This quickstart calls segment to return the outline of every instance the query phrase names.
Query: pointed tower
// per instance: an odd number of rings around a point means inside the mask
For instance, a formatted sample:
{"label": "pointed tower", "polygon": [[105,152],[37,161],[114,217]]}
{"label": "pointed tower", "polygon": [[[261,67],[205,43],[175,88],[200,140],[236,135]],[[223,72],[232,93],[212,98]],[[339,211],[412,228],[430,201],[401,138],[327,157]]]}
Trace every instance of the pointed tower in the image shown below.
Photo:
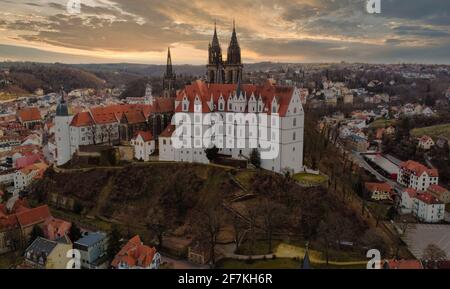
{"label": "pointed tower", "polygon": [[166,72],[164,73],[163,80],[163,97],[167,98],[174,97],[175,97],[176,93],[175,84],[176,79],[176,75],[173,72],[172,62],[170,50],[170,46],[168,49],[167,61],[166,68]]}
{"label": "pointed tower", "polygon": [[233,19],[233,30],[229,46],[228,48],[227,59],[225,66],[225,75],[226,83],[232,83],[234,84],[243,78],[242,77],[243,67],[241,59],[241,50],[238,41],[236,31],[235,22]]}
{"label": "pointed tower", "polygon": [[61,87],[61,95],[57,105],[56,111],[56,115],[54,120],[56,129],[55,131],[56,149],[56,164],[59,166],[64,164],[71,160],[71,156],[70,133],[70,124],[73,116],[69,115],[68,105],[65,99],[65,92]]}
{"label": "pointed tower", "polygon": [[209,45],[208,50],[209,55],[208,59],[207,70],[207,79],[209,83],[224,83],[224,68],[222,56],[222,52],[219,41],[217,33],[216,22],[214,28],[214,33],[212,41]]}

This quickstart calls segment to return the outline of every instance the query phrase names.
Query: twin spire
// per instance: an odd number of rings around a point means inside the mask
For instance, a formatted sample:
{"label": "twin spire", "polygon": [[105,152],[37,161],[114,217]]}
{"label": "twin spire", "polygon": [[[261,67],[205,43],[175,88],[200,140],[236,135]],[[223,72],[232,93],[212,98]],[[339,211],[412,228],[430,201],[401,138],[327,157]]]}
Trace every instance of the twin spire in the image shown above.
{"label": "twin spire", "polygon": [[233,26],[231,38],[229,46],[227,50],[227,57],[226,61],[223,60],[222,51],[221,49],[217,32],[217,25],[215,21],[214,26],[214,32],[212,40],[209,45],[209,56],[207,68],[207,78],[209,83],[231,83],[236,84],[242,77],[242,73],[243,67],[241,57],[241,52],[237,36],[235,22],[233,18]]}

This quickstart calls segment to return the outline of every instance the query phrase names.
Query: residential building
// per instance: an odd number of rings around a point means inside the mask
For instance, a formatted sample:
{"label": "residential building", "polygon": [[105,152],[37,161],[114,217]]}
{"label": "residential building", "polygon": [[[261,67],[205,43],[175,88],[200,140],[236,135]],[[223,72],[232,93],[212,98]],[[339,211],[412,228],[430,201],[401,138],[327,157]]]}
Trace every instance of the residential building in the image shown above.
{"label": "residential building", "polygon": [[435,145],[435,143],[431,137],[425,135],[420,138],[419,139],[418,146],[419,148],[424,150],[428,150]]}
{"label": "residential building", "polygon": [[450,192],[449,190],[438,185],[430,185],[428,189],[429,194],[430,193],[437,198],[437,199],[445,204],[446,204],[450,203]]}
{"label": "residential building", "polygon": [[416,189],[418,191],[426,191],[430,185],[437,184],[439,179],[438,171],[435,169],[430,169],[423,165],[417,162],[409,160],[400,164],[400,168],[397,180],[397,182],[404,186]]}
{"label": "residential building", "polygon": [[25,268],[30,267],[34,269],[67,269],[68,264],[70,265],[69,261],[72,259],[72,254],[70,254],[70,250],[72,249],[72,245],[70,241],[67,237],[62,238],[56,241],[49,240],[41,237],[37,237],[32,243],[25,251]]}
{"label": "residential building", "polygon": [[387,183],[365,183],[365,186],[366,190],[370,195],[371,199],[378,201],[392,201],[393,191],[393,190],[392,186]]}
{"label": "residential building", "polygon": [[413,208],[414,204],[414,199],[415,199],[417,195],[417,191],[415,189],[411,188],[407,188],[402,191],[401,196],[400,205],[399,209],[402,214],[407,214],[412,213]]}
{"label": "residential building", "polygon": [[14,185],[15,189],[19,190],[23,189],[29,185],[30,185],[33,180],[37,179],[42,177],[44,173],[48,166],[47,164],[43,163],[35,163],[37,164],[32,164],[21,169],[17,170],[14,176]]}
{"label": "residential building", "polygon": [[20,123],[25,127],[29,129],[33,129],[36,124],[41,124],[42,120],[42,118],[39,109],[36,107],[30,107],[23,109],[19,109],[17,112],[17,118]]}
{"label": "residential building", "polygon": [[173,125],[168,125],[164,131],[160,134],[158,142],[159,142],[159,160],[162,161],[171,161],[175,160],[175,149],[173,145],[172,146],[172,141],[171,137],[175,130],[175,126]]}
{"label": "residential building", "polygon": [[139,131],[135,137],[131,140],[131,145],[133,146],[134,154],[134,158],[138,160],[149,161],[150,155],[152,155],[155,151],[155,141],[151,132],[147,131]]}
{"label": "residential building", "polygon": [[50,211],[47,205],[34,208],[30,208],[21,200],[19,200],[14,203],[13,207],[8,209],[4,206],[0,205],[0,253],[2,253],[14,250],[27,243],[29,239],[34,226],[42,226],[51,216]]}
{"label": "residential building", "polygon": [[89,232],[82,237],[73,244],[73,248],[79,250],[81,255],[81,268],[88,269],[98,269],[107,268],[107,258],[108,238],[106,233],[98,232]]}
{"label": "residential building", "polygon": [[431,194],[427,192],[416,195],[414,200],[413,207],[412,211],[415,216],[421,221],[429,223],[436,223],[444,220],[445,216],[445,204],[439,200]]}
{"label": "residential building", "polygon": [[111,264],[112,267],[116,269],[158,269],[160,265],[161,261],[161,257],[155,248],[144,245],[139,236],[137,235],[129,240],[127,244],[117,253],[114,259]]}
{"label": "residential building", "polygon": [[382,268],[385,269],[402,269],[411,270],[424,269],[421,262],[418,260],[400,260],[392,259],[390,260],[384,260],[382,263]]}

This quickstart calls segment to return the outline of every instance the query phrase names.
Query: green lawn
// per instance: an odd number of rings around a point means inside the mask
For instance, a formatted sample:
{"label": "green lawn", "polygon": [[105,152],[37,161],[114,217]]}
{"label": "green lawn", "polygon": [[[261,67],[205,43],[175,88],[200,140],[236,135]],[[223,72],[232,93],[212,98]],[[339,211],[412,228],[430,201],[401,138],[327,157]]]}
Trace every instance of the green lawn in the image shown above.
{"label": "green lawn", "polygon": [[300,174],[295,174],[293,177],[295,180],[301,183],[309,185],[319,185],[325,183],[328,179],[326,176],[322,175],[317,175],[305,173],[298,173]]}
{"label": "green lawn", "polygon": [[376,120],[369,125],[370,128],[378,129],[379,128],[383,128],[387,127],[391,125],[395,125],[396,121],[395,120],[379,119],[377,120]]}
{"label": "green lawn", "polygon": [[[245,261],[229,259],[223,259],[218,262],[217,267],[223,269],[299,269],[301,261],[288,258],[275,258],[277,259],[261,260]],[[334,265],[318,264],[312,263],[311,265],[313,269],[365,269],[366,267],[362,265],[346,265],[340,266]]]}
{"label": "green lawn", "polygon": [[[237,254],[247,255],[263,255],[272,253],[274,252],[268,252],[268,242],[266,241],[256,241],[253,247],[252,245],[251,247],[250,242],[244,242],[239,248],[239,252],[238,250]],[[275,250],[277,247],[281,242],[277,240],[273,240],[272,243],[272,250]]]}
{"label": "green lawn", "polygon": [[418,137],[425,135],[427,135],[435,139],[442,135],[448,138],[450,138],[450,124],[441,124],[443,125],[438,125],[427,127],[422,128],[418,128],[411,130],[411,135]]}

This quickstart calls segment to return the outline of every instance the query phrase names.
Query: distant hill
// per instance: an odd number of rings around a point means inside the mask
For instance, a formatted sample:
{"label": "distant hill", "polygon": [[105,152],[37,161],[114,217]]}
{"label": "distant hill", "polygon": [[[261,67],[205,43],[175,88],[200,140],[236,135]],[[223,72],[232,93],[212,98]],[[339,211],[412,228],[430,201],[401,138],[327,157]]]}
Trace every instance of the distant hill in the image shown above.
{"label": "distant hill", "polygon": [[0,64],[0,69],[8,69],[9,73],[2,73],[0,77],[6,80],[7,84],[2,85],[1,91],[14,94],[14,93],[23,94],[32,93],[37,89],[42,88],[45,93],[58,91],[62,85],[67,90],[72,90],[78,88],[100,88],[105,86],[106,82],[94,74],[90,72],[70,66],[62,64],[45,64],[26,62],[21,63],[5,62]]}

